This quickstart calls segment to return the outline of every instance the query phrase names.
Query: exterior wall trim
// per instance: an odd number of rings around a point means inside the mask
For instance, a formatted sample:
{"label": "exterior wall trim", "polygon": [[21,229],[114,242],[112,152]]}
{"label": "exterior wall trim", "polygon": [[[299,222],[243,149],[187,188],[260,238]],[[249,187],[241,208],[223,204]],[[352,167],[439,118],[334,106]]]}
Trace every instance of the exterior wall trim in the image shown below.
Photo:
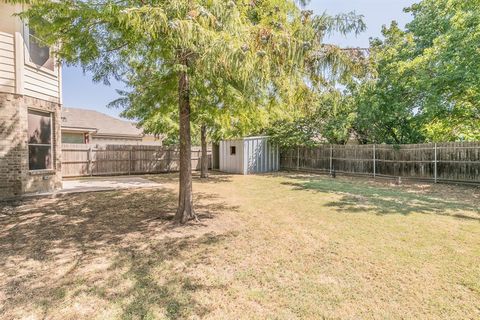
{"label": "exterior wall trim", "polygon": [[16,88],[15,90],[16,94],[23,95],[25,94],[24,85],[24,63],[23,65],[24,57],[23,44],[23,40],[22,36],[20,32],[15,32],[15,40],[14,38],[15,44],[15,80]]}

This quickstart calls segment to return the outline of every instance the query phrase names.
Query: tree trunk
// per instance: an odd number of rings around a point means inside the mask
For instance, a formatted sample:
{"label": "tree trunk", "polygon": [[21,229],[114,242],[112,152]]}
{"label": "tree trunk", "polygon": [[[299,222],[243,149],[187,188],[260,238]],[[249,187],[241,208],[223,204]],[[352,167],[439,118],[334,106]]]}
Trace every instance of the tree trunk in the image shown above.
{"label": "tree trunk", "polygon": [[201,178],[203,179],[208,178],[208,163],[207,142],[207,129],[206,125],[202,125],[201,128]]}
{"label": "tree trunk", "polygon": [[[189,80],[187,71],[183,71],[180,73],[179,84],[179,102],[180,136],[180,161],[179,198],[178,208],[175,217],[175,221],[183,224],[192,219],[196,219],[196,215],[193,207],[192,184],[191,146],[190,110],[190,93]],[[187,62],[185,60],[183,65],[187,66]]]}

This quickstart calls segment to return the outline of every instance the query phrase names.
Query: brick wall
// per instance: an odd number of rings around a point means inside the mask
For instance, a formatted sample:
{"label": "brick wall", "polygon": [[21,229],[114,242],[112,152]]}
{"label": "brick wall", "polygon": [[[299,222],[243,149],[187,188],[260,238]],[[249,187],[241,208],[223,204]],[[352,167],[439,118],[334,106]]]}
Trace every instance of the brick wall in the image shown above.
{"label": "brick wall", "polygon": [[[0,199],[5,198],[14,197],[26,193],[33,193],[50,191],[61,187],[61,137],[60,124],[61,106],[56,103],[50,102],[35,98],[12,94],[0,93]],[[27,142],[28,130],[28,110],[30,109],[53,113],[53,140],[52,147],[54,161],[53,164],[53,170],[37,171],[29,171],[28,164],[28,146]]]}

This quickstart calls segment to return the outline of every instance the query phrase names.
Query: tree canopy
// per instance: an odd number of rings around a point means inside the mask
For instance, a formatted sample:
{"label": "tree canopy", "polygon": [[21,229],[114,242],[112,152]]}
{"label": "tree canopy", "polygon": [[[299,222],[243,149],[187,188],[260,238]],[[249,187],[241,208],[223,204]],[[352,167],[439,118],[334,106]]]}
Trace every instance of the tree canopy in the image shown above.
{"label": "tree canopy", "polygon": [[[301,144],[323,141],[334,143],[346,143],[350,138],[362,143],[384,143],[395,144],[452,141],[480,140],[480,52],[477,47],[480,42],[480,2],[476,0],[425,0],[405,9],[414,17],[403,31],[395,21],[383,28],[381,38],[371,40],[367,58],[369,66],[362,71],[351,67],[339,77],[334,78],[331,86],[319,86],[327,90],[319,90],[314,112],[303,115],[303,119],[274,128],[273,132],[285,141],[295,127],[304,128]],[[315,139],[306,138],[314,133]],[[305,130],[305,126],[314,126]]]}
{"label": "tree canopy", "polygon": [[405,143],[413,143],[431,141],[445,141],[476,140],[480,139],[480,52],[477,47],[480,42],[480,2],[476,0],[425,0],[405,10],[414,16],[404,32],[395,22],[383,29],[384,40],[374,39],[371,43],[371,61],[376,73],[375,78],[365,81],[353,91],[357,114],[355,129],[370,142]]}
{"label": "tree canopy", "polygon": [[306,69],[320,68],[329,56],[315,54],[321,50],[324,35],[334,29],[345,31],[363,27],[354,14],[333,18],[326,15],[316,16],[310,11],[302,10],[295,1],[275,0],[254,1],[192,0],[162,1],[132,0],[118,1],[106,0],[66,1],[32,0],[29,7],[21,15],[47,45],[60,44],[55,51],[61,62],[68,64],[81,64],[84,69],[92,72],[95,80],[107,83],[111,77],[124,81],[128,88],[116,103],[126,108],[124,115],[137,119],[149,130],[156,132],[174,130],[178,123],[180,154],[180,193],[177,220],[183,222],[195,217],[191,188],[191,164],[190,157],[191,135],[190,120],[208,122],[213,129],[226,130],[230,127],[240,130],[251,127],[250,123],[262,123],[263,115],[274,114],[279,105],[286,107],[291,104],[270,102],[292,96],[297,84],[303,83]]}

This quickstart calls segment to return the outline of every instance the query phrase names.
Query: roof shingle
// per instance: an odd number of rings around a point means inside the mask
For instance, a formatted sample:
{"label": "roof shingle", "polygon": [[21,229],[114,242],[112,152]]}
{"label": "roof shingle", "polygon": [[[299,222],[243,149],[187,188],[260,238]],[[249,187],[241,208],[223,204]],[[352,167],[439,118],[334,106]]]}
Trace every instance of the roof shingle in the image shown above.
{"label": "roof shingle", "polygon": [[135,124],[129,121],[121,120],[99,112],[93,110],[74,108],[70,108],[62,107],[62,128],[89,129],[96,129],[98,135],[111,135],[132,136],[141,137],[143,133],[142,129],[137,128]]}

